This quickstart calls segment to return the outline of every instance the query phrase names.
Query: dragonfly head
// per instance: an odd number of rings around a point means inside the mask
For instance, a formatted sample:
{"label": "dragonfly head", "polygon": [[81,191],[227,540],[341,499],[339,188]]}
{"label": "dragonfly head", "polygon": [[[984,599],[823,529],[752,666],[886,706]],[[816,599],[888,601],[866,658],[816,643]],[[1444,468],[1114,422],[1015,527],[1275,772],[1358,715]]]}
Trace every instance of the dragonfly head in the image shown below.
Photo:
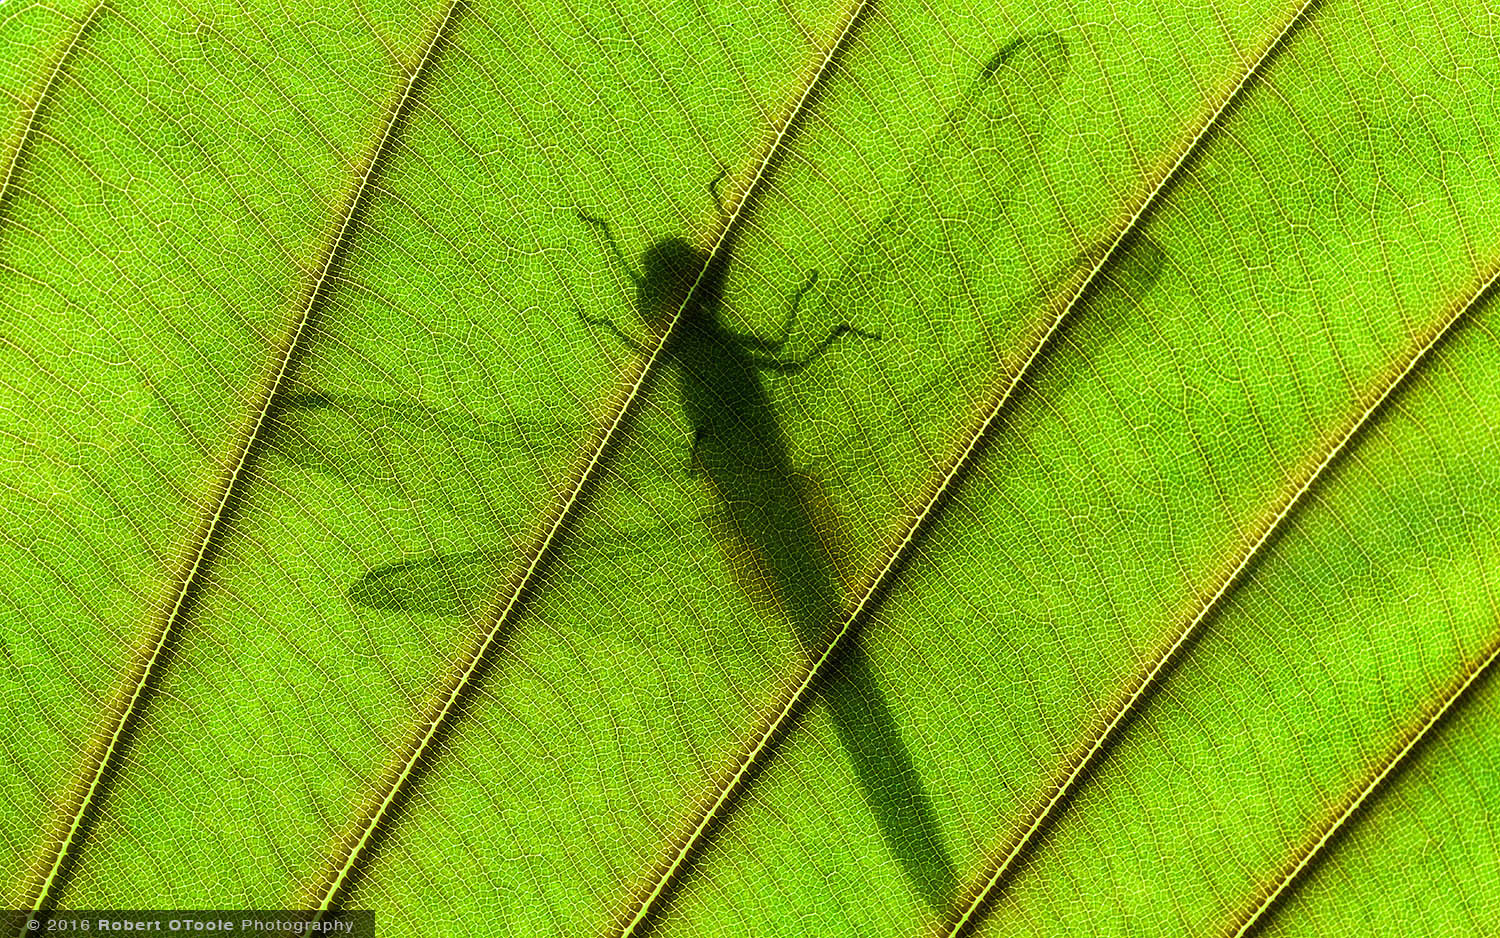
{"label": "dragonfly head", "polygon": [[708,263],[709,254],[676,237],[658,240],[648,248],[642,258],[643,274],[637,286],[637,304],[642,319],[652,331],[659,333],[664,331],[682,306]]}

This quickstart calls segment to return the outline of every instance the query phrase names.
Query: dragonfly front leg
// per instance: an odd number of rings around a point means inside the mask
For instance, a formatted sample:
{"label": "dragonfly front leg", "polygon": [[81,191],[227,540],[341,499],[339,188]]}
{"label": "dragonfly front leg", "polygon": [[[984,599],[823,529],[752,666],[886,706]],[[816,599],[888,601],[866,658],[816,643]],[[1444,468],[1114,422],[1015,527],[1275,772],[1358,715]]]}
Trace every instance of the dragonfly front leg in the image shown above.
{"label": "dragonfly front leg", "polygon": [[846,336],[851,335],[866,339],[879,340],[882,334],[862,330],[848,323],[842,323],[833,329],[810,353],[800,360],[792,359],[784,359],[772,356],[752,356],[755,366],[760,370],[790,375],[798,374],[814,363],[826,353],[836,341]]}
{"label": "dragonfly front leg", "polygon": [[643,279],[642,275],[633,270],[621,250],[610,225],[606,220],[589,214],[580,209],[575,209],[575,214],[584,222],[598,229],[602,234],[606,244],[634,286],[638,289]]}
{"label": "dragonfly front leg", "polygon": [[[609,223],[603,219],[589,214],[580,209],[575,209],[576,215],[584,222],[598,229],[602,234],[607,246],[634,286],[639,290],[643,281],[643,276],[632,269],[620,248]],[[610,318],[591,316],[575,305],[575,309],[581,321],[589,325],[605,327],[615,334],[625,345],[640,354],[645,354],[649,351],[646,346],[636,341],[626,333]]]}
{"label": "dragonfly front leg", "polygon": [[636,341],[621,329],[610,317],[595,317],[587,314],[580,308],[575,307],[577,314],[582,322],[588,325],[597,326],[602,326],[608,329],[628,347],[639,354],[646,355],[650,351],[648,347]]}
{"label": "dragonfly front leg", "polygon": [[716,209],[721,216],[725,214],[721,197],[718,191],[719,184],[727,177],[728,173],[727,168],[721,168],[719,172],[708,185],[708,190],[715,205]]}
{"label": "dragonfly front leg", "polygon": [[704,435],[703,427],[694,427],[686,470],[690,473],[700,470],[702,466],[700,459],[700,450]]}
{"label": "dragonfly front leg", "polygon": [[803,298],[815,285],[819,277],[819,271],[813,270],[804,283],[792,297],[787,316],[777,339],[769,340],[754,336],[734,333],[736,340],[744,347],[755,352],[769,353],[773,356],[779,354],[787,342],[794,327]]}

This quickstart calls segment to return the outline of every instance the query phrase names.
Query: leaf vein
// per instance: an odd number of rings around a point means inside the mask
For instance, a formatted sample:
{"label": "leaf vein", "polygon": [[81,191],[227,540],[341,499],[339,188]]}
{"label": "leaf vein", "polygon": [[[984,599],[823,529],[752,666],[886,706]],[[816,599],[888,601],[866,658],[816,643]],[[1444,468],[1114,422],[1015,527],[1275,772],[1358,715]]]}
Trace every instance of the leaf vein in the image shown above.
{"label": "leaf vein", "polygon": [[88,751],[82,772],[63,819],[60,832],[37,868],[42,872],[31,893],[30,909],[41,910],[54,901],[85,839],[90,816],[97,811],[125,749],[150,700],[177,633],[192,608],[195,595],[239,499],[256,445],[300,352],[311,321],[331,286],[337,281],[336,270],[345,255],[376,175],[394,144],[420,82],[461,0],[452,3],[425,45],[420,64],[406,75],[406,83],[383,117],[379,136],[351,186],[314,276],[308,281],[303,302],[275,352],[248,419],[237,435],[204,515],[175,573],[168,580],[164,610],[149,631],[141,653],[132,664],[117,702],[110,707],[102,732]]}
{"label": "leaf vein", "polygon": [[1015,841],[962,914],[944,933],[950,938],[969,933],[988,904],[994,891],[1037,837],[1051,823],[1060,807],[1065,804],[1130,718],[1158,686],[1184,647],[1188,646],[1249,569],[1331,465],[1339,459],[1389,400],[1471,308],[1491,289],[1500,273],[1497,267],[1467,301],[1456,305],[1421,343],[1385,381],[1378,393],[1333,441],[1292,492],[1284,498],[1222,577],[1215,588],[1125,697],[1090,744],[1071,765],[1065,778],[1049,793],[1048,800],[1032,813],[1028,827]]}
{"label": "leaf vein", "polygon": [[[743,219],[873,0],[861,0],[850,12],[756,164],[755,172],[730,206],[712,248],[680,306],[643,363],[628,376],[616,403],[566,490],[566,495],[540,527],[538,539],[523,555],[523,566],[479,622],[480,639],[460,662],[433,710],[419,721],[415,735],[359,822],[348,844],[339,850],[314,899],[318,911],[329,911],[350,888],[358,866],[419,775],[423,765],[473,689],[498,640],[507,633],[549,563],[632,418],[635,408],[665,364],[664,350],[683,320],[683,311],[692,308],[710,270],[729,249]],[[648,917],[662,884],[631,913],[621,935],[628,935]]]}
{"label": "leaf vein", "polygon": [[28,146],[35,137],[38,118],[54,92],[59,78],[105,7],[105,0],[98,0],[75,30],[49,70],[35,99],[25,108],[23,120],[0,180],[0,223],[4,218],[4,212],[13,194],[14,181],[24,160]]}
{"label": "leaf vein", "polygon": [[[1345,807],[1305,845],[1297,856],[1229,933],[1234,938],[1244,938],[1266,920],[1278,901],[1302,876],[1349,820],[1407,758],[1479,680],[1485,676],[1500,656],[1500,640],[1496,640],[1475,666],[1470,668],[1426,717],[1422,723],[1368,778],[1353,795]],[[1483,301],[1500,279],[1499,266],[1467,302],[1463,304],[1416,355],[1392,384],[1371,407],[1370,414],[1379,407],[1465,315]]]}

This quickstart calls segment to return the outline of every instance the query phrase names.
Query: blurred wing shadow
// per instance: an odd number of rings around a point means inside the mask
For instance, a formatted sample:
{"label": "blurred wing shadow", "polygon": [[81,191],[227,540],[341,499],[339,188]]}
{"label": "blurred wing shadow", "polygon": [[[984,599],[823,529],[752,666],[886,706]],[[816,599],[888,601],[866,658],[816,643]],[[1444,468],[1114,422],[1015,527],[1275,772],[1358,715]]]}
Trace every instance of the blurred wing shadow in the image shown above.
{"label": "blurred wing shadow", "polygon": [[347,595],[351,601],[374,609],[475,619],[494,599],[502,583],[505,558],[492,552],[477,550],[468,552],[440,555],[395,563],[373,570],[349,587]]}

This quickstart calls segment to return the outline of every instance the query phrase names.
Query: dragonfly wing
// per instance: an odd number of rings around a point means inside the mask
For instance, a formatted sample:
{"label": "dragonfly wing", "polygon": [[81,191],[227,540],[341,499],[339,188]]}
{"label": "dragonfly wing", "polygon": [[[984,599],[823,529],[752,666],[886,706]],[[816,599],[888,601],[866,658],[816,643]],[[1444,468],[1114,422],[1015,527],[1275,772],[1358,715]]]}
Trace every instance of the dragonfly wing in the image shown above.
{"label": "dragonfly wing", "polygon": [[[487,549],[425,556],[377,567],[355,582],[347,591],[348,599],[366,607],[391,611],[474,619],[496,602],[517,560],[518,553]],[[718,525],[710,518],[687,523],[665,523],[607,537],[576,534],[570,550],[569,565],[575,572],[586,566],[585,580],[594,584],[629,583],[630,576],[618,561],[667,548],[675,550],[702,548]]]}
{"label": "dragonfly wing", "polygon": [[[276,412],[271,435],[274,451],[296,465],[347,484],[392,493],[407,504],[414,500],[449,506],[455,516],[475,520],[474,508],[481,503],[462,481],[471,476],[477,483],[539,473],[556,474],[552,488],[560,488],[592,435],[588,428],[536,414],[501,422],[468,419],[455,409],[440,409],[414,402],[302,390],[289,394]],[[468,618],[478,616],[497,595],[523,547],[501,547],[514,540],[495,528],[493,544],[471,541],[471,550],[431,553],[377,566],[347,589],[350,600],[370,608]],[[613,527],[593,526],[575,533],[570,563],[585,564],[603,581],[609,581],[625,552],[641,552],[666,539],[691,547],[701,547],[713,528],[703,512],[680,521],[665,521],[648,506],[619,504],[609,513]],[[635,468],[680,486],[688,474],[690,438],[681,428],[671,425],[645,427],[647,453],[680,451],[679,458],[648,458]]]}
{"label": "dragonfly wing", "polygon": [[[1034,172],[1037,164],[1032,148],[1066,77],[1069,56],[1066,42],[1055,32],[1020,37],[994,56],[930,139],[884,218],[828,285],[825,296],[834,309],[859,324],[884,321],[900,322],[913,301],[926,308],[935,297],[960,297],[971,292],[974,275],[993,252],[996,229],[1007,220],[1020,176]],[[927,321],[939,320],[938,310],[928,310]],[[937,269],[931,262],[936,258],[945,261]]]}
{"label": "dragonfly wing", "polygon": [[428,489],[433,481],[422,477],[425,467],[459,461],[485,466],[487,472],[536,471],[538,467],[570,465],[578,442],[586,436],[583,428],[536,413],[504,421],[482,420],[455,409],[441,409],[415,402],[388,400],[363,395],[300,391],[289,394],[277,411],[273,429],[274,449],[293,463],[349,483],[410,490]]}
{"label": "dragonfly wing", "polygon": [[502,558],[487,551],[470,551],[422,558],[393,564],[373,570],[350,587],[347,596],[358,604],[377,609],[474,619],[497,593],[503,573]]}

